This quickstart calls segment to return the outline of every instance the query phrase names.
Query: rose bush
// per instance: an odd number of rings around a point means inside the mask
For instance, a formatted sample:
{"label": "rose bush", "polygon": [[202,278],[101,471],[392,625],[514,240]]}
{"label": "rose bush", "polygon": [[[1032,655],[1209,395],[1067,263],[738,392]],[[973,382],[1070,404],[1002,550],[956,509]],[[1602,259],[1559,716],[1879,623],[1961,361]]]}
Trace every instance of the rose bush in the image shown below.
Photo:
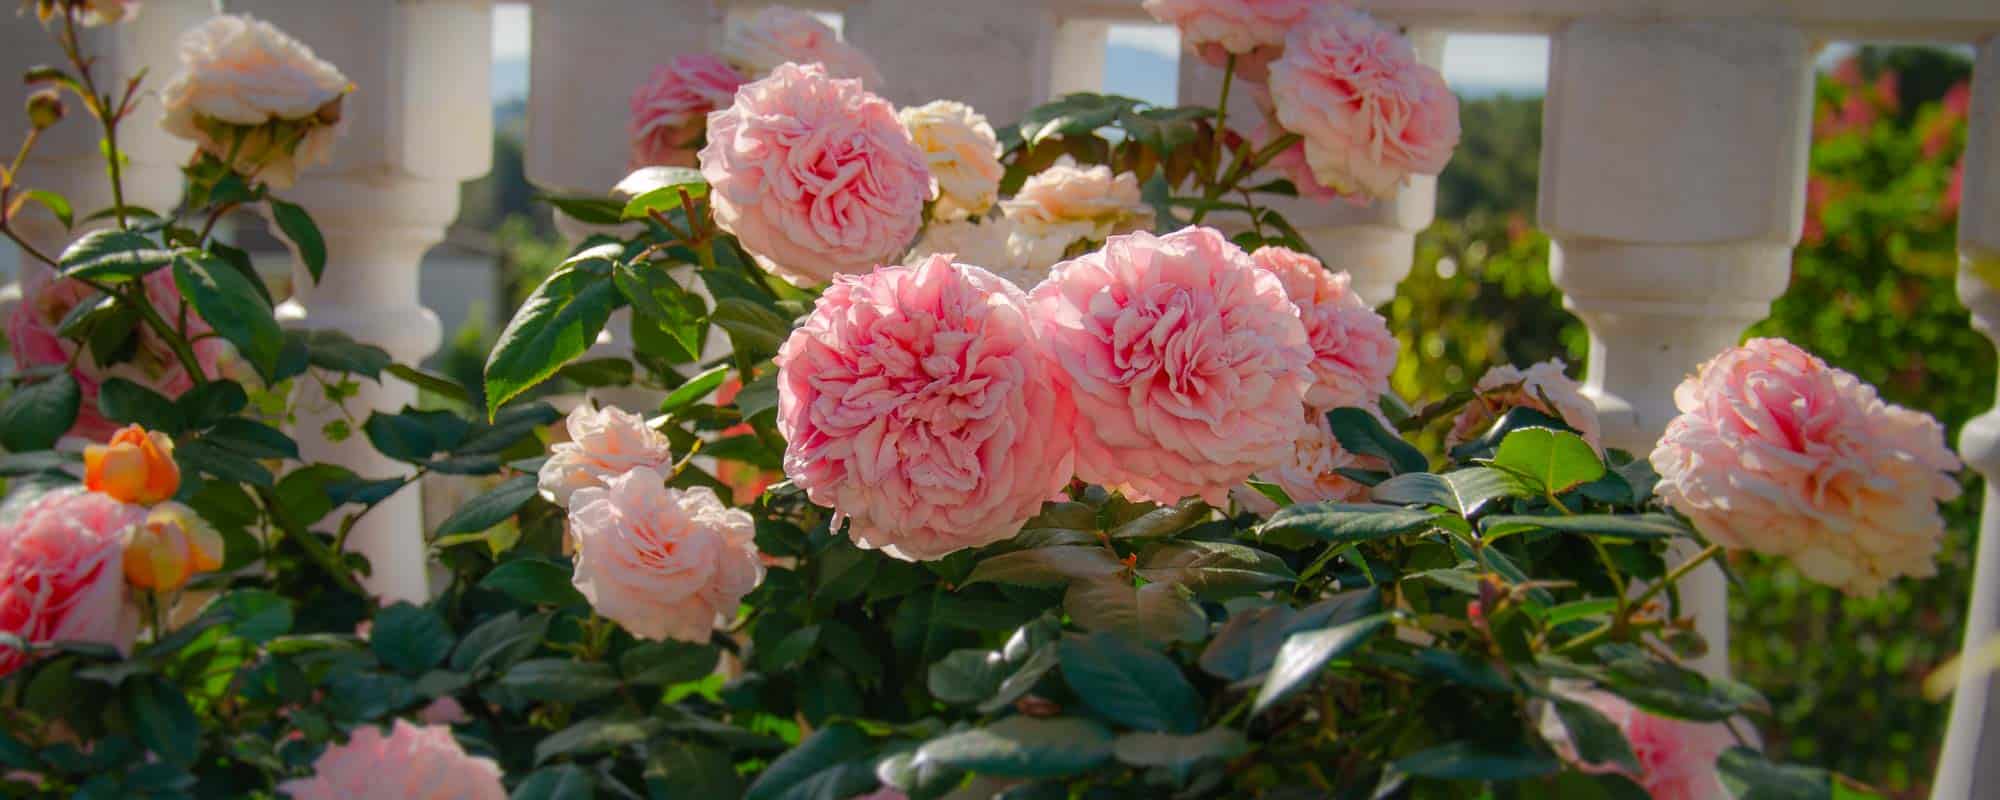
{"label": "rose bush", "polygon": [[[1684,414],[1649,458],[1601,446],[1591,406],[1557,363],[1493,369],[1474,391],[1411,409],[1387,387],[1396,356],[1386,323],[1349,288],[1339,253],[1318,253],[1267,200],[1312,188],[1255,178],[1301,153],[1321,184],[1374,195],[1445,162],[1456,130],[1455,106],[1395,29],[1352,12],[1291,17],[1298,3],[1149,2],[1234,74],[1269,59],[1272,120],[1073,94],[998,130],[962,104],[926,104],[899,118],[864,57],[803,11],[765,10],[719,45],[747,81],[734,88],[717,61],[673,62],[633,95],[633,143],[682,165],[648,164],[603,198],[555,197],[562,212],[621,231],[584,242],[531,292],[487,360],[478,393],[334,332],[283,331],[243,255],[209,235],[227,209],[260,206],[318,280],[326,255],[308,214],[276,195],[331,142],[346,81],[291,37],[245,18],[220,17],[189,34],[189,74],[167,90],[169,127],[198,134],[177,208],[102,212],[60,253],[43,253],[0,222],[49,279],[30,294],[0,417],[0,732],[7,793],[86,796],[967,798],[1174,797],[1865,796],[1865,790],[1822,770],[1767,761],[1737,730],[1769,709],[1753,688],[1680,665],[1707,647],[1679,605],[1678,579],[1728,546],[1772,553],[1850,591],[1925,572],[1952,469],[1935,426],[1785,343],[1756,341],[1703,366],[1675,398]],[[424,536],[436,591],[422,603],[385,602],[363,588],[375,567],[346,546],[357,520],[424,475],[466,476],[482,488]],[[315,434],[360,441],[405,468],[374,476],[300,458],[298,403],[344,404],[368,380],[418,384],[426,405],[336,419]],[[104,131],[110,165],[130,102],[97,102],[102,75],[73,34],[103,3],[40,2],[70,59],[59,81]],[[583,358],[618,309],[630,309],[630,358]],[[556,377],[619,397],[623,409],[560,393]],[[43,95],[26,148],[64,115]],[[1435,425],[1453,431],[1440,453],[1411,444]]]}

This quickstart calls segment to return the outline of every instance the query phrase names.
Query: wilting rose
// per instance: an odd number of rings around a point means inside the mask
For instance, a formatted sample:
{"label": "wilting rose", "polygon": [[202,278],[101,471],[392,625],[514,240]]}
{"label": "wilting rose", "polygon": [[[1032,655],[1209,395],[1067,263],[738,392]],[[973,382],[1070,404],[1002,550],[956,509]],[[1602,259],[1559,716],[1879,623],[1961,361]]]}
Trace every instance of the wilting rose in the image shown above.
{"label": "wilting rose", "polygon": [[1572,737],[1552,709],[1541,717],[1540,730],[1564,761],[1589,774],[1622,774],[1640,785],[1653,800],[1722,800],[1731,796],[1720,780],[1717,764],[1720,755],[1738,743],[1724,724],[1687,721],[1651,715],[1612,693],[1593,689],[1571,689],[1560,692],[1567,698],[1592,708],[1613,723],[1624,736],[1641,768],[1637,772],[1614,764],[1589,762],[1582,758]]}
{"label": "wilting rose", "polygon": [[403,798],[407,800],[503,800],[507,797],[500,768],[492,759],[468,755],[454,738],[449,727],[442,725],[417,725],[398,718],[386,736],[375,725],[363,725],[355,729],[346,743],[329,746],[314,763],[313,776],[280,783],[279,791],[296,800],[356,800],[360,798]]}
{"label": "wilting rose", "polygon": [[1101,242],[1112,235],[1152,228],[1154,210],[1142,200],[1136,177],[1130,173],[1115,173],[1107,166],[1080,167],[1066,154],[1046,169],[1028,178],[1014,196],[1001,203],[1006,218],[1015,225],[1016,234],[1036,241],[1020,246],[1024,250],[1032,248],[1039,257],[1060,256],[1065,248],[1077,242]]}
{"label": "wilting rose", "polygon": [[218,15],[183,35],[180,47],[182,72],[161,90],[165,113],[162,124],[167,133],[196,142],[201,150],[219,160],[234,159],[231,166],[237,171],[281,188],[292,186],[300,169],[327,161],[342,120],[342,100],[354,87],[335,66],[318,58],[310,48],[267,23],[244,15]]}
{"label": "wilting rose", "polygon": [[1328,271],[1315,257],[1282,247],[1265,246],[1250,254],[1257,265],[1277,275],[1298,310],[1315,356],[1311,366],[1315,379],[1305,398],[1307,406],[1323,411],[1338,407],[1373,408],[1389,387],[1389,378],[1397,363],[1398,345],[1385,320],[1351,289],[1349,273]]}
{"label": "wilting rose", "polygon": [[1213,66],[1223,67],[1231,54],[1237,56],[1236,69],[1243,77],[1259,82],[1265,79],[1269,63],[1283,48],[1288,30],[1304,23],[1314,11],[1314,0],[1145,0],[1143,6],[1156,20],[1179,27],[1182,42]]}
{"label": "wilting rose", "polygon": [[[8,320],[9,347],[18,367],[67,366],[81,391],[82,404],[69,434],[94,440],[108,439],[117,428],[98,411],[97,400],[100,384],[113,377],[127,379],[173,400],[193,387],[194,382],[166,342],[147,325],[134,326],[137,345],[126,360],[101,366],[90,352],[76,353],[82,345],[58,334],[59,323],[82,301],[96,302],[100,296],[83,282],[58,277],[54,271],[38,265],[24,265],[21,300]],[[255,375],[229,342],[211,334],[213,329],[191,310],[183,317],[177,313],[170,316],[170,324],[178,326],[185,320],[184,334],[193,340],[195,359],[209,378],[231,378],[243,383],[255,383]],[[170,270],[160,268],[142,278],[150,302],[158,309],[178,309],[182,300]]]}
{"label": "wilting rose", "polygon": [[84,451],[85,485],[91,490],[106,494],[121,502],[149,505],[171,498],[178,490],[180,482],[179,468],[173,457],[174,446],[171,438],[160,432],[146,430],[138,425],[129,425],[116,433],[105,445],[88,445]]}
{"label": "wilting rose", "polygon": [[574,491],[588,487],[603,487],[613,478],[635,468],[646,468],[664,472],[674,461],[670,444],[665,435],[649,427],[644,418],[615,407],[593,410],[585,403],[573,409],[564,422],[569,441],[555,444],[538,473],[538,490],[543,497],[560,506],[570,507]]}
{"label": "wilting rose", "polygon": [[1446,439],[1448,447],[1476,439],[1509,410],[1524,407],[1561,420],[1576,432],[1595,449],[1601,449],[1600,427],[1594,404],[1582,394],[1580,385],[1565,375],[1565,363],[1560,359],[1549,359],[1522,370],[1509,365],[1500,365],[1490,368],[1475,385],[1476,396],[1456,416]]}
{"label": "wilting rose", "polygon": [[1269,88],[1279,124],[1303,138],[1306,157],[1317,181],[1344,195],[1387,196],[1413,174],[1437,175],[1449,160],[1460,136],[1457,100],[1437,70],[1418,61],[1408,41],[1397,31],[1356,10],[1330,10],[1291,30],[1282,56],[1271,65]]}
{"label": "wilting rose", "polygon": [[646,81],[636,89],[630,99],[628,127],[631,150],[629,166],[634,169],[650,166],[693,167],[696,163],[696,152],[703,135],[708,113],[729,105],[737,90],[747,79],[717,56],[704,52],[675,55],[667,63],[654,68]]}
{"label": "wilting rose", "polygon": [[138,589],[162,592],[178,589],[196,574],[220,569],[224,560],[224,543],[219,533],[192,509],[182,504],[169,502],[152,508],[140,525],[133,529],[125,546],[124,573],[129,584]]}
{"label": "wilting rose", "polygon": [[753,79],[768,76],[784,63],[819,64],[833,77],[859,80],[871,90],[879,90],[884,84],[882,76],[866,54],[840,39],[837,32],[809,12],[782,6],[766,6],[745,22],[729,28],[722,49],[722,56]]}
{"label": "wilting rose", "polygon": [[754,522],[747,512],[727,507],[710,488],[669,489],[661,473],[641,466],[609,479],[604,487],[586,487],[575,492],[568,520],[577,551],[572,582],[595,610],[640,638],[707,643],[716,627],[733,617],[743,596],[762,580],[763,570],[754,541]]}
{"label": "wilting rose", "polygon": [[732,106],[709,117],[708,143],[699,155],[702,173],[711,185],[711,201],[717,225],[734,234],[763,267],[799,286],[825,283],[835,275],[866,272],[901,255],[916,236],[933,184],[923,156],[887,102],[863,89],[859,81],[832,79],[821,67],[786,64],[740,89]]}
{"label": "wilting rose", "polygon": [[840,278],[779,351],[779,431],[786,437],[785,473],[815,501],[849,520],[848,533],[858,545],[908,560],[927,560],[1012,537],[1072,476],[1072,447],[1067,437],[1072,414],[1033,330],[1022,292],[987,271],[936,255],[915,267],[885,267],[867,276]]}
{"label": "wilting rose", "polygon": [[[101,643],[128,650],[137,632],[138,620],[129,603],[122,565],[124,537],[145,515],[143,508],[122,503],[102,494],[71,487],[51,492],[33,501],[18,518],[0,529],[0,630],[34,644],[62,641]],[[27,662],[25,654],[0,645],[0,675],[9,674]]]}
{"label": "wilting rose", "polygon": [[[1274,466],[1259,471],[1256,477],[1277,485],[1296,503],[1359,501],[1368,497],[1370,487],[1341,473],[1340,469],[1383,470],[1387,466],[1383,459],[1375,456],[1358,455],[1344,449],[1334,435],[1324,414],[1309,411],[1293,447],[1290,457]],[[1385,427],[1394,428],[1384,420]]]}
{"label": "wilting rose", "polygon": [[1789,558],[1807,577],[1856,595],[1872,595],[1898,576],[1930,577],[1945,528],[1936,504],[1956,497],[1961,489],[1950,473],[1961,464],[1945,445],[1942,426],[1928,415],[1884,402],[1870,386],[1782,339],[1754,339],[1715,357],[1675,389],[1679,411],[1650,457],[1661,477],[1656,492],[1671,507],[1689,517],[1709,540],[1728,548],[1746,549]]}
{"label": "wilting rose", "polygon": [[1213,228],[1193,227],[1159,238],[1142,232],[1112,237],[1101,250],[1059,264],[1031,295],[1032,312],[1045,345],[1058,361],[1076,403],[1077,473],[1087,481],[1123,488],[1129,496],[1168,504],[1192,494],[1220,506],[1232,486],[1291,457],[1305,415],[1304,396],[1311,384],[1312,353],[1302,323],[1281,282]]}
{"label": "wilting rose", "polygon": [[1001,149],[995,132],[986,117],[964,103],[947,100],[938,100],[922,106],[901,109],[899,117],[926,158],[930,172],[938,184],[937,198],[932,210],[933,219],[948,221],[982,214],[995,203],[999,182],[1005,171],[999,160]]}

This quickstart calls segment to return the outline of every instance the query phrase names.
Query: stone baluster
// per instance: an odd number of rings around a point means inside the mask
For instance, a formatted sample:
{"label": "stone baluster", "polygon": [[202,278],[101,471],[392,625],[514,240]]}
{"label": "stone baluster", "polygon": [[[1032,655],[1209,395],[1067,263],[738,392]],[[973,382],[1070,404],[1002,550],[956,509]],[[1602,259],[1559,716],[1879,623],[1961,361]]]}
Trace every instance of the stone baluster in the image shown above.
{"label": "stone baluster", "polygon": [[[1773,22],[1637,22],[1585,19],[1570,23],[1553,34],[1549,91],[1545,108],[1539,218],[1553,240],[1551,275],[1590,332],[1586,389],[1600,411],[1606,445],[1645,455],[1674,414],[1673,389],[1697,364],[1737,342],[1744,328],[1767,315],[1768,305],[1786,286],[1792,247],[1800,233],[1810,115],[1811,47],[1801,30]],[[1704,565],[1681,583],[1682,609],[1692,613],[1710,648],[1694,665],[1715,675],[1727,672],[1727,590],[1719,569]]]}
{"label": "stone baluster", "polygon": [[[263,0],[232,4],[232,9],[266,19],[312,46],[319,56],[339,66],[358,87],[344,105],[348,128],[336,145],[333,162],[304,172],[295,188],[274,192],[305,207],[323,232],[329,254],[322,282],[315,284],[302,266],[294,268],[294,295],[278,312],[291,327],[338,330],[388,351],[399,362],[414,363],[434,352],[443,337],[438,318],[418,301],[418,269],[422,258],[457,216],[460,183],[485,173],[491,162],[491,0],[360,0],[339,4],[308,4]],[[427,547],[419,486],[412,486],[383,501],[351,530],[347,546],[369,559],[372,570],[363,585],[386,601],[427,601]],[[335,442],[323,433],[325,424],[349,415],[361,422],[373,411],[394,412],[417,402],[416,388],[384,374],[380,383],[362,380],[359,396],[345,402],[346,414],[324,401],[316,383],[301,378],[294,432],[305,460],[341,464],[367,479],[410,473],[409,466],[381,456],[359,432]]]}
{"label": "stone baluster", "polygon": [[[997,126],[1020,120],[1026,111],[1047,99],[1057,84],[1071,91],[1081,87],[1052,76],[1057,63],[1059,22],[1049,3],[952,3],[947,10],[934,0],[862,0],[844,14],[844,36],[875,60],[887,83],[880,93],[900,107],[944,98],[961,100],[987,116]],[[1101,75],[1101,32],[1095,63],[1089,57],[1090,28],[1086,25],[1061,38],[1066,47],[1064,67],[1087,70],[1093,62]]]}
{"label": "stone baluster", "polygon": [[[1965,424],[1960,437],[1960,450],[1968,466],[1985,478],[1984,504],[1976,549],[1976,563],[1962,652],[1968,664],[1955,690],[1945,745],[1933,785],[1933,800],[1972,800],[2000,795],[2000,672],[1989,667],[2000,643],[2000,484],[2000,411],[1991,411]],[[1964,179],[1959,221],[1960,269],[1957,283],[1961,299],[1971,312],[1974,326],[1991,338],[2000,339],[2000,36],[1980,44],[1974,74],[1968,145],[1963,157]]]}

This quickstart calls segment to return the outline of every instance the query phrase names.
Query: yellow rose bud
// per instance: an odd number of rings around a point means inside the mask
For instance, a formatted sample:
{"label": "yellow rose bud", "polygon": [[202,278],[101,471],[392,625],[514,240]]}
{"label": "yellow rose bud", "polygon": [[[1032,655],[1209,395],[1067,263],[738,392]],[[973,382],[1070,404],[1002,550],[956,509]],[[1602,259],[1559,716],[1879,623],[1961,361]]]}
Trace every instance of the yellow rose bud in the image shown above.
{"label": "yellow rose bud", "polygon": [[167,502],[155,507],[140,526],[133,531],[124,551],[124,571],[128,583],[137,588],[161,592],[178,589],[196,574],[221,568],[225,548],[221,536],[191,509],[178,503]]}
{"label": "yellow rose bud", "polygon": [[164,433],[148,431],[137,425],[130,425],[116,433],[107,445],[90,445],[84,453],[86,487],[123,502],[149,505],[169,499],[177,492],[180,480],[179,470],[173,458],[173,442]]}

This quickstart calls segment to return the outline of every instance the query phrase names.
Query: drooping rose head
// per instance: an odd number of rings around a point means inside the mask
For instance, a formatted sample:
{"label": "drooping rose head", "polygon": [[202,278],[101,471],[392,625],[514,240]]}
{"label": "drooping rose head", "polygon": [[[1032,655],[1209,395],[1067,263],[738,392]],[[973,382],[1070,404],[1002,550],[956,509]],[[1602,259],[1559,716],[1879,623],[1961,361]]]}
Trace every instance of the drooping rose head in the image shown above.
{"label": "drooping rose head", "polygon": [[1540,724],[1543,734],[1563,760],[1590,774],[1622,774],[1640,785],[1653,800],[1717,800],[1731,796],[1720,779],[1716,760],[1738,742],[1724,724],[1687,721],[1652,715],[1611,693],[1594,689],[1569,689],[1562,694],[1599,712],[1616,726],[1627,741],[1641,769],[1636,772],[1615,764],[1589,762],[1582,759],[1571,736],[1554,712],[1543,714]]}
{"label": "drooping rose head", "polygon": [[849,520],[848,532],[857,545],[908,560],[927,560],[1009,538],[1069,481],[1072,473],[1071,410],[1036,338],[1021,290],[988,272],[935,255],[916,267],[884,267],[866,276],[840,278],[779,350],[779,430],[786,437],[785,473],[815,501]]}
{"label": "drooping rose head", "polygon": [[1386,196],[1402,185],[1410,174],[1436,175],[1445,167],[1460,137],[1457,100],[1436,69],[1417,60],[1414,50],[1399,32],[1356,10],[1330,10],[1291,30],[1282,56],[1271,64],[1269,88],[1277,119],[1284,129],[1301,135],[1310,169],[1318,182],[1344,195]]}
{"label": "drooping rose head", "polygon": [[1112,237],[1101,250],[1059,264],[1031,295],[1032,312],[1046,348],[1058,362],[1076,403],[1077,473],[1087,481],[1123,488],[1129,496],[1167,504],[1193,494],[1220,506],[1232,486],[1291,457],[1305,417],[1304,397],[1313,380],[1309,367],[1313,357],[1304,326],[1278,278],[1212,228],[1192,227],[1161,237],[1142,232]]}
{"label": "drooping rose head", "polygon": [[1496,421],[1513,408],[1524,407],[1561,420],[1576,432],[1595,449],[1602,450],[1600,428],[1594,404],[1582,394],[1581,386],[1565,374],[1565,364],[1560,358],[1534,364],[1524,370],[1506,364],[1490,368],[1475,385],[1476,395],[1456,416],[1445,441],[1448,447],[1477,439]]}
{"label": "drooping rose head", "polygon": [[[1256,474],[1259,479],[1276,484],[1296,503],[1360,501],[1368,496],[1371,487],[1343,474],[1340,469],[1383,470],[1388,465],[1380,457],[1355,454],[1342,447],[1333,434],[1325,414],[1309,410],[1289,458]],[[1384,420],[1385,427],[1394,428]]]}
{"label": "drooping rose head", "polygon": [[446,725],[419,725],[398,718],[387,735],[371,724],[356,728],[346,743],[330,745],[314,763],[312,777],[287,781],[278,786],[280,792],[296,800],[355,800],[359,798],[405,798],[409,800],[504,800],[507,796],[498,764],[491,759],[466,754]]}
{"label": "drooping rose head", "polygon": [[871,90],[880,90],[884,85],[883,78],[872,61],[865,53],[840,39],[838,33],[810,12],[783,6],[767,6],[743,23],[729,27],[722,49],[723,58],[749,76],[759,78],[772,74],[782,63],[819,64],[833,77],[858,80]]}
{"label": "drooping rose head", "polygon": [[615,407],[594,410],[586,403],[573,408],[564,422],[569,441],[555,444],[538,474],[538,490],[543,497],[560,506],[570,508],[574,492],[582,488],[606,486],[610,479],[635,468],[646,468],[664,472],[674,461],[670,444],[665,435],[649,427],[644,418]]}
{"label": "drooping rose head", "polygon": [[1101,242],[1115,234],[1151,229],[1154,217],[1153,209],[1143,201],[1135,175],[1128,173],[1114,173],[1107,165],[1081,167],[1067,154],[1042,171],[1027,179],[1013,197],[1001,203],[1005,215],[1020,235],[1040,241],[1038,253],[1060,255],[1064,249],[1077,242]]}
{"label": "drooping rose head", "polygon": [[999,182],[1005,171],[999,160],[1002,149],[987,118],[966,104],[948,100],[938,100],[925,105],[902,109],[899,117],[924,155],[938,186],[937,200],[932,209],[932,217],[943,222],[984,214],[996,201]]}
{"label": "drooping rose head", "polygon": [[678,54],[664,64],[654,68],[646,81],[636,89],[630,99],[629,135],[631,147],[629,165],[633,170],[649,166],[693,167],[696,163],[696,150],[702,138],[708,113],[729,105],[737,89],[748,80],[719,57],[706,53]]}
{"label": "drooping rose head", "polygon": [[728,508],[710,488],[666,489],[661,473],[643,466],[608,479],[605,486],[579,489],[573,496],[568,520],[577,551],[572,582],[596,611],[640,638],[706,643],[716,626],[734,617],[741,599],[763,579],[763,568],[754,543],[754,522],[746,511]]}
{"label": "drooping rose head", "polygon": [[1314,12],[1315,0],[1145,0],[1143,6],[1156,20],[1179,27],[1182,44],[1193,50],[1212,66],[1224,67],[1230,54],[1237,56],[1236,69],[1245,79],[1264,81],[1270,63],[1283,48],[1288,30],[1306,22]]}
{"label": "drooping rose head", "polygon": [[234,157],[232,168],[282,189],[292,185],[300,169],[328,161],[342,120],[342,100],[355,88],[335,66],[318,58],[310,48],[266,22],[243,15],[218,15],[184,34],[179,48],[183,71],[161,90],[165,113],[161,124],[168,133],[197,143],[201,151],[219,160]]}
{"label": "drooping rose head", "polygon": [[1347,272],[1330,272],[1315,257],[1282,247],[1266,246],[1251,253],[1253,261],[1278,277],[1298,310],[1314,353],[1312,368],[1315,380],[1305,399],[1309,407],[1322,411],[1338,407],[1373,408],[1389,387],[1389,378],[1397,363],[1398,345],[1385,320],[1350,287],[1351,277]]}
{"label": "drooping rose head", "polygon": [[1689,517],[1706,537],[1722,546],[1789,558],[1805,576],[1852,594],[1872,595],[1897,576],[1932,576],[1944,526],[1936,504],[1956,497],[1961,489],[1951,474],[1961,463],[1945,445],[1942,426],[1926,414],[1883,402],[1872,387],[1782,339],[1754,339],[1715,357],[1677,388],[1674,399],[1679,410],[1650,457],[1661,478],[1656,491],[1666,504]]}
{"label": "drooping rose head", "polygon": [[923,156],[887,101],[865,91],[859,81],[832,78],[819,66],[784,64],[763,79],[743,86],[730,107],[709,116],[707,144],[699,154],[702,175],[711,185],[711,203],[717,225],[734,234],[763,267],[799,286],[827,283],[834,275],[865,272],[902,254],[915,237],[934,186]]}
{"label": "drooping rose head", "polygon": [[128,583],[137,589],[165,592],[180,588],[196,574],[219,569],[223,564],[224,544],[220,534],[191,508],[179,503],[167,502],[154,507],[131,532],[125,547],[124,572]]}
{"label": "drooping rose head", "polygon": [[[193,387],[194,381],[164,339],[145,325],[136,326],[131,334],[137,342],[126,359],[109,365],[100,364],[91,352],[76,353],[82,345],[57,333],[62,319],[81,302],[97,302],[101,296],[82,282],[59,277],[53,270],[37,265],[24,265],[21,284],[22,298],[8,319],[8,345],[18,367],[67,366],[82,394],[82,405],[68,434],[99,441],[110,438],[118,427],[99,412],[97,402],[100,385],[109,378],[125,378],[173,400]],[[190,310],[181,329],[192,340],[196,360],[208,377],[254,381],[247,364],[227,341],[214,335],[208,323]],[[181,298],[170,270],[160,268],[141,278],[150,302],[158,309],[178,308]],[[184,320],[177,314],[168,322],[179,328]]]}
{"label": "drooping rose head", "polygon": [[[97,493],[70,487],[51,492],[30,503],[15,520],[0,529],[0,630],[32,643],[74,641],[106,644],[128,650],[138,629],[138,619],[129,603],[123,570],[123,549],[126,533],[143,519],[145,510]],[[13,672],[26,662],[25,654],[0,645],[0,677]]]}
{"label": "drooping rose head", "polygon": [[90,444],[84,451],[85,484],[90,490],[104,493],[122,502],[149,505],[171,498],[178,490],[180,482],[179,468],[173,457],[174,446],[171,438],[162,432],[148,431],[137,425],[130,425],[118,431],[105,445]]}

